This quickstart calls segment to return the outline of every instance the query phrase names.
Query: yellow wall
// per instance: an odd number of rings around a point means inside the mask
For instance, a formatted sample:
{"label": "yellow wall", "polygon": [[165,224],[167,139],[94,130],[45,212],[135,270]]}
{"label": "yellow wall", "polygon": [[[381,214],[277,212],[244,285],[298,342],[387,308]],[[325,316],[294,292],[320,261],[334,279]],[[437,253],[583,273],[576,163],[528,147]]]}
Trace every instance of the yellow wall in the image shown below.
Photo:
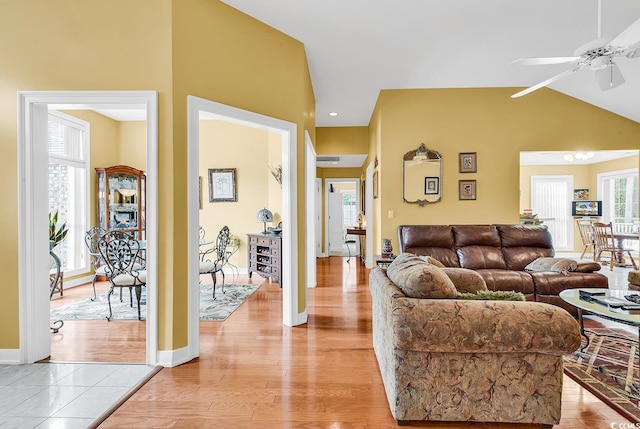
{"label": "yellow wall", "polygon": [[[304,130],[308,130],[314,141],[315,104],[303,44],[216,0],[113,0],[107,3],[62,0],[54,2],[0,0],[0,50],[5,58],[13,58],[0,69],[0,147],[5,157],[0,193],[3,202],[0,211],[4,231],[0,256],[9,268],[3,272],[5,284],[0,310],[0,324],[5,327],[0,334],[0,349],[18,349],[18,307],[17,166],[16,93],[20,90],[156,90],[159,96],[158,189],[159,254],[158,291],[159,313],[158,342],[160,350],[177,350],[187,345],[187,148],[186,102],[188,94],[197,96],[295,123],[298,128],[298,178],[304,170]],[[299,311],[305,308],[305,250],[304,187],[298,185],[298,261]]]}
{"label": "yellow wall", "polygon": [[[19,347],[18,317],[18,256],[17,145],[17,125],[16,93],[21,90],[157,90],[160,95],[160,117],[164,119],[170,110],[171,76],[169,72],[171,60],[170,30],[171,0],[142,0],[138,1],[116,0],[107,3],[66,0],[47,2],[36,0],[13,1],[0,0],[0,50],[4,59],[0,74],[0,149],[4,155],[2,164],[3,178],[0,187],[2,228],[5,232],[0,247],[0,259],[5,263],[3,297],[0,306],[0,324],[4,327],[0,335],[0,349],[14,349]],[[160,126],[160,145],[166,144],[171,123],[165,120]]]}
{"label": "yellow wall", "polygon": [[[247,233],[261,232],[264,224],[256,222],[256,213],[265,206],[280,218],[281,202],[279,208],[270,204],[272,183],[277,184],[270,174],[267,163],[268,152],[275,151],[270,146],[280,146],[279,141],[272,142],[268,131],[223,121],[202,120],[200,126],[199,175],[202,179],[203,208],[199,213],[199,222],[206,232],[206,238],[214,241],[223,226],[228,226],[231,233],[240,239],[241,245],[236,254],[232,256],[230,262],[239,268],[247,268]],[[209,181],[208,170],[214,168],[236,168],[237,192],[238,202],[209,202]],[[268,223],[267,227],[276,226]]]}
{"label": "yellow wall", "polygon": [[363,154],[368,153],[368,127],[318,127],[316,130],[316,139],[317,137],[316,151],[318,155],[334,155],[338,154],[342,155]]}
{"label": "yellow wall", "polygon": [[[315,117],[312,108],[315,104],[309,78],[304,47],[301,43],[266,25],[218,1],[204,0],[182,0],[173,2],[172,29],[173,53],[174,129],[170,163],[172,177],[170,190],[173,200],[170,208],[175,233],[171,242],[173,271],[171,275],[175,289],[168,298],[173,312],[178,316],[172,326],[170,343],[176,348],[186,345],[187,333],[186,249],[187,212],[186,207],[186,140],[187,136],[186,107],[187,95],[193,95],[297,124],[298,179],[302,181],[304,168],[304,130],[309,129],[312,140],[316,135],[309,127]],[[298,270],[298,310],[303,311],[305,307],[305,249],[304,186],[298,186],[298,238],[299,249],[297,262]],[[160,329],[161,338],[165,332]]]}
{"label": "yellow wall", "polygon": [[123,121],[118,123],[119,127],[119,154],[120,164],[127,165],[146,172],[146,162],[147,158],[146,147],[146,121]]}
{"label": "yellow wall", "polygon": [[[397,249],[397,226],[401,224],[438,224],[517,223],[519,214],[519,151],[544,150],[564,150],[637,149],[640,138],[640,124],[548,89],[542,89],[534,95],[515,100],[510,98],[513,88],[477,89],[385,90],[381,92],[370,126],[371,141],[380,162],[379,167],[380,198],[374,201],[374,221],[380,225],[380,231],[374,230],[374,249],[378,248],[381,237],[393,237],[393,249]],[[418,147],[421,142],[443,156],[442,201],[423,207],[403,202],[401,188],[403,154]],[[478,173],[458,173],[458,156],[459,152],[477,152]],[[458,181],[472,179],[477,180],[477,201],[458,201]],[[387,216],[389,210],[395,211],[395,217],[390,220]]]}

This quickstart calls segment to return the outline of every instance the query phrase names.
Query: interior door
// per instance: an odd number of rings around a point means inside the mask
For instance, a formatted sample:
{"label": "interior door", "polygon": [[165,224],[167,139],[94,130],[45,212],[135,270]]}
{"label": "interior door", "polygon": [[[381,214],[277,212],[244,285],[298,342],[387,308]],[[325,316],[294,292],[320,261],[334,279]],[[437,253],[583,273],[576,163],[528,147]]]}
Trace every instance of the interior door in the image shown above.
{"label": "interior door", "polygon": [[342,254],[344,241],[342,223],[342,197],[341,193],[334,190],[331,192],[333,188],[331,184],[328,197],[328,214],[329,212],[328,223],[329,250],[330,254],[336,252]]}

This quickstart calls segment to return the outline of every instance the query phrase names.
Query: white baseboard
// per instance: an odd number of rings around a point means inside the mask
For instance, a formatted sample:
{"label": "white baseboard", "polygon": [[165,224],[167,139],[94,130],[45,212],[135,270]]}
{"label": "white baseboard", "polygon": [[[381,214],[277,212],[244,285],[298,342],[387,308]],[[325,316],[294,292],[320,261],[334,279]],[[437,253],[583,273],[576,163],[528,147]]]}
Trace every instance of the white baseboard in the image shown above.
{"label": "white baseboard", "polygon": [[0,349],[0,364],[21,364],[20,357],[20,349]]}
{"label": "white baseboard", "polygon": [[185,363],[195,358],[190,356],[188,346],[180,349],[167,351],[163,350],[159,350],[157,353],[157,360],[156,364],[165,367],[174,367]]}

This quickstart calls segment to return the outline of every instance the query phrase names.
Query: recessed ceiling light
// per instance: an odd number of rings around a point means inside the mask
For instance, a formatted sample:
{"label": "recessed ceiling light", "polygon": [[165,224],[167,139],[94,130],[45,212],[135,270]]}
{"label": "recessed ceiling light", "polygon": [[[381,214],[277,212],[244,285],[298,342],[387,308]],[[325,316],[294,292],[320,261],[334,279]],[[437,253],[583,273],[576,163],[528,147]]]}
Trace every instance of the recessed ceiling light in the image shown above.
{"label": "recessed ceiling light", "polygon": [[329,112],[328,115],[334,117],[338,115],[338,113],[336,112]]}

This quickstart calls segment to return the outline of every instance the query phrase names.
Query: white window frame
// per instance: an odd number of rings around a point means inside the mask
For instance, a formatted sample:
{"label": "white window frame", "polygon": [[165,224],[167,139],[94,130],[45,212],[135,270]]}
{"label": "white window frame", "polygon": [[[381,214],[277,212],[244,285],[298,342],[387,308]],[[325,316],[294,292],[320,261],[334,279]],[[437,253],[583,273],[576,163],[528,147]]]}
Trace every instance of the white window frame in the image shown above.
{"label": "white window frame", "polygon": [[[84,168],[85,185],[84,200],[84,231],[88,230],[90,222],[90,123],[55,110],[48,110],[49,120],[53,120],[68,126],[82,131],[82,148],[83,158],[81,161],[76,158],[71,158],[63,155],[53,154],[48,155],[49,162],[53,162],[77,168]],[[90,265],[89,256],[85,245],[83,236],[79,234],[78,241],[75,245],[79,246],[78,251],[84,253],[84,265],[71,270],[63,269],[67,277],[88,273],[90,270]]]}
{"label": "white window frame", "polygon": [[[615,207],[611,204],[611,200],[608,198],[605,184],[605,181],[615,180],[615,179],[628,177],[635,174],[639,181],[640,179],[639,168],[632,168],[630,169],[618,170],[597,174],[597,199],[602,201],[603,206],[602,221],[606,223],[613,222],[614,232],[620,232],[620,230],[616,231],[615,216]],[[624,240],[622,245],[626,248],[632,248],[637,254],[639,249],[639,244],[638,240]],[[638,231],[629,231],[633,233]]]}

